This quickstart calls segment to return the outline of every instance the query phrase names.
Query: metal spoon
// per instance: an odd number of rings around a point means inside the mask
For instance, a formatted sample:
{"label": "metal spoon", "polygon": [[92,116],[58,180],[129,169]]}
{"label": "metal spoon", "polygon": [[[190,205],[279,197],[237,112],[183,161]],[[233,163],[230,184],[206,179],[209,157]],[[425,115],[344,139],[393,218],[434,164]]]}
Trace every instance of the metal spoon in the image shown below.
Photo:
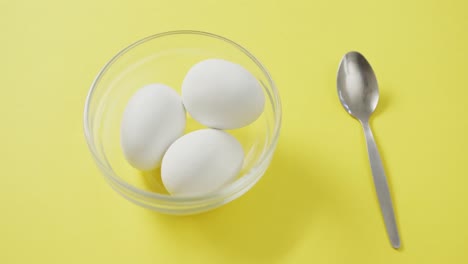
{"label": "metal spoon", "polygon": [[379,153],[369,124],[369,120],[377,105],[379,97],[378,84],[373,70],[364,56],[357,52],[348,52],[342,59],[339,68],[337,78],[337,88],[340,101],[347,112],[360,121],[364,129],[373,178],[379,202],[390,241],[394,248],[400,248],[400,240],[394,214],[392,203],[386,178]]}

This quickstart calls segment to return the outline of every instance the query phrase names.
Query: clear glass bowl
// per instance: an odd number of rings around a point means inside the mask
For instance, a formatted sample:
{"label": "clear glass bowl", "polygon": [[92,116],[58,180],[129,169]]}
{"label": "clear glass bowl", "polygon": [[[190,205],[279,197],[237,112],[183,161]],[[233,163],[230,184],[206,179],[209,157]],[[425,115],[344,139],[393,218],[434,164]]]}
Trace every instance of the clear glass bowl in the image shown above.
{"label": "clear glass bowl", "polygon": [[[209,33],[194,31],[173,31],[150,36],[132,44],[118,53],[103,67],[92,84],[85,104],[84,117],[84,131],[91,153],[105,178],[112,188],[127,199],[141,206],[164,213],[173,214],[193,214],[219,207],[239,197],[255,185],[262,176],[269,165],[278,140],[281,122],[281,106],[278,92],[267,70],[256,58],[245,49],[231,40]],[[189,197],[170,196],[163,187],[157,170],[153,172],[140,172],[129,165],[124,158],[120,143],[120,125],[123,111],[131,95],[142,86],[152,83],[162,83],[170,86],[180,93],[182,80],[191,66],[200,61],[208,58],[220,58],[240,64],[252,73],[263,86],[266,99],[265,110],[258,120],[246,127],[228,132],[240,141],[246,154],[242,171],[235,181],[216,192],[205,196]],[[203,127],[187,115],[187,133]]]}

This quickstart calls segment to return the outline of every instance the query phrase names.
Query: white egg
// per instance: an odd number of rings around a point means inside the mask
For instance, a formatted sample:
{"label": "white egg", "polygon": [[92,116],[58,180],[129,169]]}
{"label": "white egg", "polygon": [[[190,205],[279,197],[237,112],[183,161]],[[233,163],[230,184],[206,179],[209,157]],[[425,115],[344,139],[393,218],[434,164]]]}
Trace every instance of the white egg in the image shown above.
{"label": "white egg", "polygon": [[168,191],[174,195],[203,195],[217,190],[235,179],[242,167],[244,157],[244,153],[241,145],[234,137],[223,131],[214,129],[202,129],[190,133],[183,136],[173,143],[167,151],[163,159],[161,169],[162,182]]}
{"label": "white egg", "polygon": [[159,167],[164,154],[170,145],[183,134],[186,123],[186,114],[180,97],[174,90],[167,86],[162,84],[150,84],[137,91],[130,99],[124,111],[121,127],[121,144],[126,159],[135,168],[146,171]]}
{"label": "white egg", "polygon": [[222,129],[234,129],[246,126],[253,122],[262,114],[265,102],[265,96],[258,80],[247,70],[240,65],[235,63],[220,59],[208,59],[195,64],[188,72],[182,84],[182,96],[183,102],[187,110],[192,117],[203,125],[213,128]]}

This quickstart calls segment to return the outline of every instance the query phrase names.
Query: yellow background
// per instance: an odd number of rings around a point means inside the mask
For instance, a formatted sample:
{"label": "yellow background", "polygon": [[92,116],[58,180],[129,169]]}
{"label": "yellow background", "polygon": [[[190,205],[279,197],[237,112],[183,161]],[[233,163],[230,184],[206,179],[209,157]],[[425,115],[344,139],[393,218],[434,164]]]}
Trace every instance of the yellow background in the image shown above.
{"label": "yellow background", "polygon": [[[468,2],[463,0],[375,1],[371,0],[289,1],[207,1],[58,1],[0,0],[0,141],[0,263],[411,263],[468,263],[468,77]],[[135,206],[114,193],[102,178],[88,151],[82,131],[82,112],[86,94],[95,75],[107,60],[126,45],[150,34],[177,29],[194,29],[220,34],[243,45],[259,58],[270,71],[281,93],[284,113],[284,122],[277,152],[270,168],[258,185],[243,197],[220,209],[201,215],[185,217],[164,216]],[[350,50],[359,50],[369,59],[377,74],[381,91],[380,105],[372,123],[392,190],[403,246],[399,251],[393,250],[388,242],[375,194],[362,131],[358,123],[343,110],[336,95],[335,76],[341,55]]]}

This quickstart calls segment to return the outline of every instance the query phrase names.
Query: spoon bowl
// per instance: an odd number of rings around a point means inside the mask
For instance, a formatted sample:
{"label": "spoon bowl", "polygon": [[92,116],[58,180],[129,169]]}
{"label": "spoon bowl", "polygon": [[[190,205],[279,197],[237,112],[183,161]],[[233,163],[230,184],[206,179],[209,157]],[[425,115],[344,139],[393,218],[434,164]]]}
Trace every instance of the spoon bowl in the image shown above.
{"label": "spoon bowl", "polygon": [[353,51],[346,54],[342,59],[339,68],[337,81],[338,93],[340,101],[347,112],[356,118],[365,120],[370,118],[371,114],[374,112],[379,100],[379,93],[377,80],[371,66],[364,56],[357,52]]}

